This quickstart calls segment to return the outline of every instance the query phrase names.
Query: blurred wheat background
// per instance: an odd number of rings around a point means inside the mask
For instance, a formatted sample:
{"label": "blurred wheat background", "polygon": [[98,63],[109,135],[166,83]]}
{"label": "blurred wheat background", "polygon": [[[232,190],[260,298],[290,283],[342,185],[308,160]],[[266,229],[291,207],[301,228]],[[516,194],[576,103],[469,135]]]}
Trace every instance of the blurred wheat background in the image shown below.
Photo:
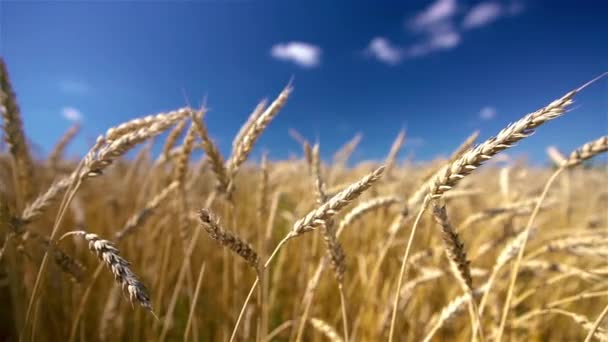
{"label": "blurred wheat background", "polygon": [[[247,161],[257,139],[295,93],[290,83],[272,102],[260,102],[234,139],[231,155],[223,156],[205,128],[205,108],[186,108],[133,120],[105,131],[81,161],[65,159],[63,151],[78,132],[77,126],[71,128],[46,158],[33,158],[5,63],[1,61],[0,76],[3,128],[6,147],[0,157],[0,341],[47,341],[379,341],[464,340],[543,341],[608,340],[605,319],[608,302],[608,179],[605,165],[591,163],[593,157],[608,149],[608,137],[591,137],[570,154],[548,148],[553,167],[539,167],[516,161],[506,164],[491,162],[494,156],[530,135],[544,123],[567,113],[580,88],[566,94],[497,133],[495,137],[479,143],[475,132],[454,149],[450,157],[422,164],[395,158],[407,138],[405,131],[386,143],[386,160],[349,164],[349,159],[360,143],[358,136],[344,144],[331,160],[322,161],[319,156],[324,142],[314,143],[292,131],[302,148],[301,156],[279,161],[265,155],[260,161]],[[167,131],[161,154],[152,154],[151,141]],[[204,150],[202,159],[191,158],[192,151]]]}

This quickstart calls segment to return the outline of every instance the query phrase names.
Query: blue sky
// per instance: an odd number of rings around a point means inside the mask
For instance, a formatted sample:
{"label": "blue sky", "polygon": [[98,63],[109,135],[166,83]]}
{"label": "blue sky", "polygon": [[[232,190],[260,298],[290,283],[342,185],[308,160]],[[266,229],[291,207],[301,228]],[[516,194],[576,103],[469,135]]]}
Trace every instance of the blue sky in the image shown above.
{"label": "blue sky", "polygon": [[[41,155],[47,152],[76,118],[82,121],[83,130],[69,151],[73,155],[83,154],[90,142],[107,128],[134,117],[179,108],[189,102],[196,107],[207,97],[209,130],[224,152],[228,154],[232,138],[260,99],[274,98],[293,76],[295,89],[289,102],[259,141],[257,152],[265,148],[273,159],[285,158],[291,153],[301,153],[299,146],[288,134],[289,127],[295,129],[310,140],[319,139],[326,158],[359,131],[364,136],[354,157],[358,160],[383,158],[401,127],[408,130],[409,141],[402,156],[412,155],[423,161],[451,151],[476,128],[480,130],[482,139],[494,134],[508,123],[540,107],[608,69],[607,23],[608,3],[600,1],[546,1],[512,0],[467,1],[459,0],[411,1],[215,1],[175,3],[151,2],[0,2],[0,54],[6,59],[22,110],[26,130]],[[564,152],[608,132],[608,79],[602,80],[580,94],[572,112],[540,128],[534,137],[521,142],[510,154],[545,160],[545,147],[554,143]]]}

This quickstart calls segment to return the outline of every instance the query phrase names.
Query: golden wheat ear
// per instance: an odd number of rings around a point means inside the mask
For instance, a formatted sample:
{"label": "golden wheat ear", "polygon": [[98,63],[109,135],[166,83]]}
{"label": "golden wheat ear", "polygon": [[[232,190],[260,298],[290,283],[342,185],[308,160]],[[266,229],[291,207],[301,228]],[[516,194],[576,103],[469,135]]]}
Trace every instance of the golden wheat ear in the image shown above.
{"label": "golden wheat ear", "polygon": [[246,242],[234,233],[226,230],[222,227],[218,219],[207,209],[200,209],[198,214],[202,227],[208,234],[211,239],[215,240],[221,245],[226,247],[246,261],[251,267],[257,271],[259,268],[259,258],[258,254],[249,243]]}
{"label": "golden wheat ear", "polygon": [[130,268],[130,263],[121,256],[118,249],[109,241],[101,238],[98,235],[84,231],[72,231],[63,235],[59,240],[71,235],[75,235],[83,238],[88,242],[88,246],[91,252],[95,253],[98,258],[109,268],[117,283],[121,285],[127,292],[131,301],[136,301],[144,308],[153,313],[150,299],[146,288],[136,275]]}
{"label": "golden wheat ear", "polygon": [[0,111],[2,116],[6,142],[15,163],[15,174],[19,188],[19,194],[22,202],[29,200],[34,191],[34,168],[24,129],[20,110],[15,93],[13,89],[4,59],[0,57]]}

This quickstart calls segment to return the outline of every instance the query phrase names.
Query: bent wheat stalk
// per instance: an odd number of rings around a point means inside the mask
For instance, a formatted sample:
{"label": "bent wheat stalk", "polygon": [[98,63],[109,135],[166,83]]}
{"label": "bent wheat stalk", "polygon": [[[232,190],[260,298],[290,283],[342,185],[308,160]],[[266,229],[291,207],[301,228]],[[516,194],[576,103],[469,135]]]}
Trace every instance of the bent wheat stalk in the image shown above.
{"label": "bent wheat stalk", "polygon": [[544,107],[523,117],[523,118],[501,130],[496,136],[490,138],[478,146],[466,152],[455,161],[445,166],[436,176],[431,179],[429,189],[411,231],[404,253],[393,303],[393,312],[388,340],[392,342],[394,336],[399,295],[403,279],[406,273],[408,263],[407,262],[415,233],[421,217],[431,199],[439,199],[445,193],[458,184],[460,180],[471,173],[485,162],[502,151],[509,148],[519,141],[533,134],[535,129],[546,122],[561,116],[572,103],[575,95],[587,85],[569,92],[563,96]]}
{"label": "bent wheat stalk", "polygon": [[[315,209],[299,220],[295,222],[291,230],[277,245],[264,264],[262,270],[266,270],[271,262],[285,244],[290,240],[307,232],[313,231],[316,228],[324,224],[334,216],[343,208],[361,195],[364,191],[368,189],[381,178],[385,167],[381,166],[362,178],[362,179],[330,198],[327,202]],[[256,287],[259,281],[259,276],[254,282],[242,306],[234,328],[232,334],[230,341],[234,341],[239,324],[242,317]]]}
{"label": "bent wheat stalk", "polygon": [[542,202],[546,196],[552,184],[562,172],[568,169],[581,164],[582,162],[591,158],[603,152],[608,151],[608,136],[604,136],[591,142],[585,144],[571,153],[568,159],[564,162],[560,166],[547,181],[535,207],[524,230],[524,236],[522,246],[519,250],[513,267],[511,273],[509,285],[503,309],[500,323],[497,335],[497,340],[500,341],[505,327],[510,307],[516,281],[528,238],[529,231],[533,224],[535,219],[539,212]]}
{"label": "bent wheat stalk", "polygon": [[588,334],[586,337],[584,342],[591,342],[592,338],[595,336],[599,329],[599,327],[607,315],[608,317],[608,305],[605,306],[605,307],[591,327],[590,326]]}
{"label": "bent wheat stalk", "polygon": [[[64,181],[65,187],[58,191],[52,187],[42,197],[52,193],[54,195],[45,199],[51,200],[61,192],[66,191],[54,223],[50,238],[53,243],[67,208],[83,181],[91,177],[97,176],[116,159],[123,155],[138,144],[161,133],[177,121],[184,118],[190,114],[191,108],[183,108],[176,111],[150,116],[140,119],[136,119],[109,129],[105,134],[98,137],[96,143],[85,156],[75,171],[68,177],[68,181]],[[22,339],[29,324],[32,311],[38,299],[38,290],[41,285],[42,279],[48,260],[48,252],[45,252],[39,267],[25,315],[25,323],[20,334]],[[42,207],[45,202],[39,203]]]}

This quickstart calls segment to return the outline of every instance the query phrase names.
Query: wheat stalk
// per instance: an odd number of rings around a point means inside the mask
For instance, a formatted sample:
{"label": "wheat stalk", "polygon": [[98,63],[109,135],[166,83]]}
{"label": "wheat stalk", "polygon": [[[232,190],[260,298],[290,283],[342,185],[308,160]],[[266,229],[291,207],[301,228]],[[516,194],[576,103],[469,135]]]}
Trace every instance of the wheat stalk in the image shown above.
{"label": "wheat stalk", "polygon": [[[551,308],[547,309],[541,309],[534,312],[529,317],[536,315],[555,314],[559,314],[570,318],[591,334],[600,341],[608,341],[608,333],[605,329],[599,328],[594,328],[594,324],[588,320],[585,316],[572,312],[561,309]],[[590,338],[585,340],[591,340]]]}
{"label": "wheat stalk", "polygon": [[[344,275],[346,267],[345,256],[343,249],[336,236],[334,225],[334,220],[328,219],[323,222],[322,227],[323,239],[327,248],[331,264],[338,282],[343,319],[344,337],[348,342],[348,329],[345,298],[343,290],[344,279]],[[322,205],[327,199],[325,184],[321,176],[320,147],[317,143],[312,150],[312,174],[315,180],[315,188],[317,196],[317,204]]]}
{"label": "wheat stalk", "polygon": [[[285,244],[290,240],[302,234],[313,230],[319,226],[325,224],[341,209],[359,196],[381,178],[385,166],[381,166],[344,190],[330,198],[327,202],[307,214],[306,216],[294,223],[292,229],[277,245],[264,264],[263,268],[267,269],[271,262]],[[241,319],[247,305],[259,281],[259,276],[253,284],[242,306],[230,340],[233,341]]]}
{"label": "wheat stalk", "polygon": [[499,341],[502,336],[510,308],[511,302],[518,273],[525,249],[529,232],[540,209],[543,200],[546,196],[551,186],[557,177],[565,170],[581,164],[585,160],[587,160],[603,152],[608,151],[608,136],[604,136],[600,138],[585,144],[571,153],[567,161],[560,166],[547,181],[540,197],[532,213],[524,230],[524,235],[522,247],[518,252],[516,261],[511,272],[509,285],[505,302],[502,313],[500,324],[497,335]]}
{"label": "wheat stalk", "polygon": [[574,97],[584,86],[566,94],[548,105],[536,111],[525,116],[521,119],[503,129],[494,137],[490,138],[478,146],[466,152],[455,161],[447,165],[435,176],[431,180],[428,194],[426,195],[421,208],[412,228],[404,254],[401,268],[398,278],[398,283],[393,304],[393,314],[389,338],[389,342],[393,340],[398,301],[400,289],[406,269],[409,254],[419,221],[430,199],[439,199],[445,193],[457,185],[459,181],[472,172],[483,163],[502,151],[513,146],[516,142],[533,134],[535,129],[546,122],[561,116],[572,103]]}
{"label": "wheat stalk", "polygon": [[118,313],[121,290],[120,286],[118,284],[114,284],[111,288],[108,298],[105,303],[99,325],[99,336],[100,341],[105,341],[109,340],[108,333],[114,332],[116,330],[114,326],[111,327],[112,321],[115,320]]}

